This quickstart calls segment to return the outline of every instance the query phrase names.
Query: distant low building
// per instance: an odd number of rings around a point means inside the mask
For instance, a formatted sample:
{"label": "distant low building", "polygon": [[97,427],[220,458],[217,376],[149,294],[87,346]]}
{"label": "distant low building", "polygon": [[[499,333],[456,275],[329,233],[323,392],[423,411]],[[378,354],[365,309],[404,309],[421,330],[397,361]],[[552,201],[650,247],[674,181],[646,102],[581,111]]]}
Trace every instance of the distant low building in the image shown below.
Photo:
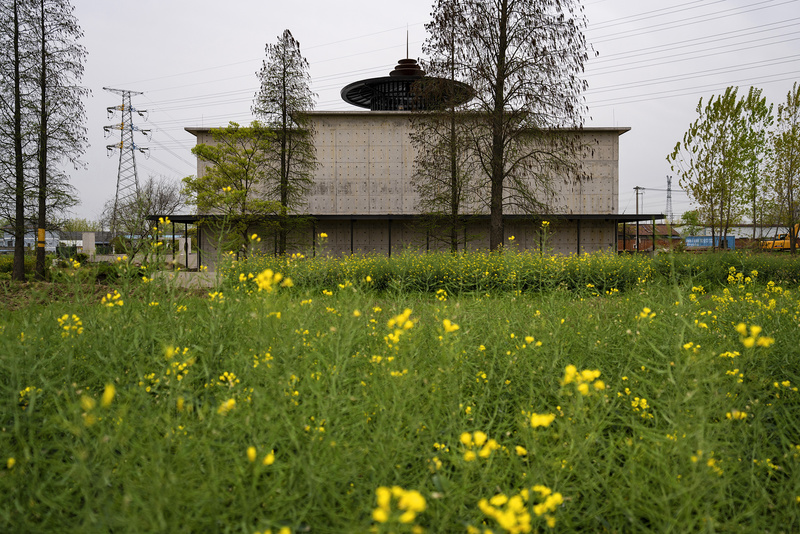
{"label": "distant low building", "polygon": [[[0,254],[13,254],[15,246],[14,230],[10,226],[2,227],[2,236],[0,244]],[[57,247],[59,243],[59,236],[57,232],[50,231],[46,231],[45,236],[45,251],[49,253],[55,253]],[[35,250],[37,243],[37,229],[27,229],[24,238],[24,245],[27,250],[31,251]]]}
{"label": "distant low building", "polygon": [[[654,249],[672,249],[675,245],[681,241],[681,235],[674,227],[664,224],[638,223],[638,231],[636,223],[620,224],[618,227],[618,249],[621,251],[645,251]],[[653,237],[655,229],[655,248],[654,246]]]}

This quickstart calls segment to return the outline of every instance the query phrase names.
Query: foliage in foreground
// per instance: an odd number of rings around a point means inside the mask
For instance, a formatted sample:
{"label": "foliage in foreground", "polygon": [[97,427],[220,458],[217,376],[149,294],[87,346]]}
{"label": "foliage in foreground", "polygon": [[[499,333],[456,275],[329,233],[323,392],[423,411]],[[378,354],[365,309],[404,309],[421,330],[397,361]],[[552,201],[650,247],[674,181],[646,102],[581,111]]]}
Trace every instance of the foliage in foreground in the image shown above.
{"label": "foliage in foreground", "polygon": [[795,289],[784,289],[756,274],[733,269],[724,288],[681,287],[649,280],[609,294],[579,294],[561,289],[535,296],[508,292],[496,296],[375,292],[361,282],[300,287],[269,271],[257,272],[206,296],[193,298],[152,280],[138,285],[124,282],[99,300],[90,295],[0,316],[0,449],[4,468],[0,469],[0,531],[127,531],[334,532],[370,531],[492,532],[694,530],[797,531],[800,527],[800,429],[797,392],[800,303]]}
{"label": "foliage in foreground", "polygon": [[236,285],[242,277],[268,269],[292,278],[296,286],[309,289],[347,284],[353,284],[364,289],[432,293],[442,289],[452,295],[469,293],[573,291],[585,296],[623,292],[643,284],[661,283],[674,284],[687,288],[697,285],[716,288],[725,285],[731,267],[740,272],[757,271],[762,279],[772,280],[776,283],[794,285],[800,282],[800,257],[778,254],[754,254],[745,252],[710,254],[672,253],[655,256],[599,253],[564,256],[542,255],[535,251],[517,251],[512,248],[501,254],[473,251],[458,254],[438,253],[420,254],[412,252],[397,254],[390,258],[384,255],[354,255],[338,258],[321,255],[310,257],[301,254],[279,257],[254,250],[248,259],[238,261],[224,260],[220,271],[228,286]]}

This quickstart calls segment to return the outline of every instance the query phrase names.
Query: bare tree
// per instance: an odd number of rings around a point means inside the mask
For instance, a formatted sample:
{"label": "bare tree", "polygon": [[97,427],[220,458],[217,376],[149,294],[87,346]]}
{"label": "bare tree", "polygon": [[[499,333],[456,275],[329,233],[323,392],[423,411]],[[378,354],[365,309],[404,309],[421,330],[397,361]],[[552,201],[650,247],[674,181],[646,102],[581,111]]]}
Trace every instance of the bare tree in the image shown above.
{"label": "bare tree", "polygon": [[[185,206],[187,199],[181,187],[181,183],[165,177],[155,178],[151,176],[140,186],[138,194],[127,202],[116,206],[118,235],[117,244],[132,258],[140,254],[145,263],[153,249],[156,232],[153,222],[147,219],[151,215],[167,216],[177,213]],[[110,199],[105,204],[102,220],[102,226],[110,227],[110,222],[114,212],[115,199]]]}
{"label": "bare tree", "polygon": [[274,158],[266,184],[269,197],[280,202],[278,253],[285,254],[290,221],[286,215],[299,212],[304,203],[304,198],[313,184],[313,172],[318,166],[313,139],[313,128],[306,112],[313,109],[315,95],[310,89],[309,64],[300,51],[300,45],[287,28],[279,38],[277,43],[266,45],[266,58],[258,75],[261,87],[255,98],[252,110],[275,135],[271,150]]}
{"label": "bare tree", "polygon": [[427,225],[434,231],[429,233],[436,238],[440,229],[445,228],[445,241],[449,243],[451,252],[458,251],[459,231],[463,226],[462,215],[466,204],[474,198],[474,175],[476,171],[475,161],[468,149],[471,125],[464,106],[471,96],[464,86],[456,82],[457,66],[457,25],[452,23],[457,15],[453,3],[448,3],[433,15],[439,18],[437,26],[439,31],[424,44],[423,51],[434,56],[425,65],[429,76],[416,84],[414,88],[419,101],[426,103],[411,119],[412,128],[411,139],[416,149],[412,183],[419,196],[418,208],[426,217]]}
{"label": "bare tree", "polygon": [[581,126],[584,107],[581,95],[587,84],[580,76],[588,56],[583,31],[586,25],[579,2],[575,0],[439,0],[433,7],[433,19],[427,27],[429,33],[426,48],[436,62],[451,53],[449,37],[453,33],[457,45],[454,60],[456,77],[474,88],[477,94],[471,106],[475,112],[470,147],[489,188],[490,246],[494,251],[503,243],[504,209],[510,207],[520,212],[534,213],[546,208],[554,175],[577,172],[578,138],[552,134],[552,128]]}

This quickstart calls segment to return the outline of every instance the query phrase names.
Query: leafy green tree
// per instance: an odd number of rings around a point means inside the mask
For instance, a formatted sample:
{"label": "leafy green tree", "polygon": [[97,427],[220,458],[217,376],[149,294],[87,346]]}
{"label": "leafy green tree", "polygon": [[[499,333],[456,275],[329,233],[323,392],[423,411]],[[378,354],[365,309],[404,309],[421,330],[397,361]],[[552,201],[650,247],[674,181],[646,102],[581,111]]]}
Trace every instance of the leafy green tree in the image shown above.
{"label": "leafy green tree", "polygon": [[477,94],[470,107],[475,112],[469,147],[489,190],[487,195],[490,218],[490,249],[495,250],[503,244],[504,228],[503,212],[506,208],[525,213],[536,213],[548,208],[554,175],[575,174],[577,169],[578,136],[553,135],[552,128],[580,126],[584,109],[581,94],[587,84],[580,76],[588,56],[583,30],[587,24],[578,0],[440,0],[433,7],[433,20],[427,27],[429,34],[429,52],[435,59],[447,55],[450,49],[446,37],[452,25],[457,46],[454,61],[457,79],[473,87]]}
{"label": "leafy green tree", "polygon": [[673,171],[678,174],[680,184],[698,205],[712,231],[712,239],[716,247],[716,237],[721,235],[723,247],[729,229],[741,216],[750,198],[753,185],[748,185],[748,180],[757,182],[759,176],[753,173],[764,153],[764,137],[754,131],[768,123],[771,112],[759,89],[751,88],[746,98],[740,98],[737,93],[739,88],[728,87],[723,95],[711,97],[705,106],[701,97],[696,109],[698,116],[667,158]]}
{"label": "leafy green tree", "polygon": [[685,236],[696,236],[702,226],[699,212],[696,210],[690,210],[683,213],[681,217],[682,234]]}
{"label": "leafy green tree", "polygon": [[202,176],[183,178],[184,190],[189,197],[189,203],[196,205],[200,214],[221,216],[230,226],[234,238],[227,245],[236,250],[247,242],[251,225],[265,224],[265,218],[283,213],[282,205],[271,196],[268,184],[274,163],[273,152],[275,141],[275,131],[254,120],[249,127],[242,127],[233,121],[225,128],[210,129],[213,144],[197,144],[191,151],[201,160],[210,164]]}
{"label": "leafy green tree", "polygon": [[60,229],[65,232],[97,232],[102,231],[102,224],[98,221],[94,221],[84,218],[70,218],[61,223]]}
{"label": "leafy green tree", "polygon": [[313,139],[313,126],[306,112],[314,108],[314,94],[310,89],[309,64],[300,51],[300,45],[287,28],[278,39],[277,44],[266,44],[266,58],[258,75],[261,84],[251,109],[274,134],[272,142],[266,145],[270,159],[262,185],[268,198],[279,201],[279,221],[278,254],[286,254],[287,237],[291,224],[288,216],[302,211],[306,195],[313,184],[313,172],[318,166]]}
{"label": "leafy green tree", "polygon": [[769,131],[774,121],[771,104],[767,105],[766,98],[762,96],[761,89],[751,88],[744,102],[745,118],[748,124],[748,129],[745,133],[745,141],[743,155],[744,161],[742,199],[753,225],[753,239],[756,239],[757,223],[763,219],[759,216],[766,200],[765,162],[769,151]]}
{"label": "leafy green tree", "polygon": [[[791,231],[800,219],[799,207],[796,189],[800,184],[800,86],[796,81],[791,91],[787,93],[786,101],[778,105],[776,127],[770,138],[771,149],[768,166],[768,179],[775,203],[779,206],[779,216],[778,221],[783,224]],[[796,247],[795,240],[791,239],[791,253],[795,253]]]}

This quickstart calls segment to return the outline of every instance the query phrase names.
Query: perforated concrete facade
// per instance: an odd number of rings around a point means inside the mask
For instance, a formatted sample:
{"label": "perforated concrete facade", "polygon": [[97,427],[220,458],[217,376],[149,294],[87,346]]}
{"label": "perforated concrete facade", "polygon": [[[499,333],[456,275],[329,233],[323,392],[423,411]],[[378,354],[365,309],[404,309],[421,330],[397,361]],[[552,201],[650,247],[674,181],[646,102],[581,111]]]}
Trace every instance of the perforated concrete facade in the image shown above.
{"label": "perforated concrete facade", "polygon": [[[315,133],[314,139],[319,164],[305,212],[318,218],[312,226],[295,233],[293,241],[295,248],[338,255],[353,252],[392,253],[406,249],[427,250],[446,248],[443,233],[422,229],[416,222],[418,197],[411,184],[415,152],[409,137],[411,129],[409,112],[356,111],[352,112],[311,112]],[[554,176],[555,196],[551,212],[526,219],[508,218],[505,225],[506,237],[514,236],[514,247],[537,250],[542,242],[540,232],[541,220],[551,220],[547,248],[558,253],[588,252],[616,247],[616,215],[618,211],[619,136],[629,128],[587,128],[582,130],[564,132],[569,135],[578,134],[585,149],[582,155],[582,179],[569,176]],[[462,242],[470,249],[488,248],[488,217],[472,218],[463,233]],[[196,135],[198,144],[212,142],[207,129],[186,129]],[[324,245],[315,241],[320,232],[329,235]],[[205,163],[198,161],[198,175],[205,172]]]}

